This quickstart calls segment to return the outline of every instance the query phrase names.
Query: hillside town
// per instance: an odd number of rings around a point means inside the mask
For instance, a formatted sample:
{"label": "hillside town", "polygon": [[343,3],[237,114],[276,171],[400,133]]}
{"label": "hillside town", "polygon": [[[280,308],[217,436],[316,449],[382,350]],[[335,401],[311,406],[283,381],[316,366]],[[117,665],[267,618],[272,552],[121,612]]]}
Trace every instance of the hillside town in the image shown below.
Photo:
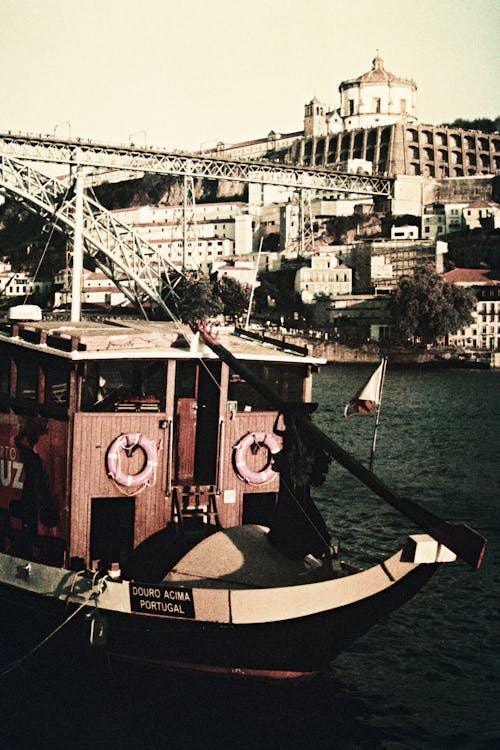
{"label": "hillside town", "polygon": [[[132,228],[155,254],[180,271],[236,280],[256,293],[251,318],[255,324],[278,327],[280,332],[301,331],[346,343],[373,342],[380,345],[392,341],[392,324],[389,307],[400,279],[428,266],[447,283],[471,291],[476,299],[470,324],[449,333],[444,343],[462,353],[494,353],[500,350],[500,207],[499,202],[500,134],[444,125],[425,125],[418,120],[415,81],[390,73],[378,51],[368,72],[339,84],[340,106],[331,111],[315,96],[305,104],[302,130],[284,134],[271,131],[266,137],[237,144],[218,143],[199,151],[199,155],[325,168],[350,174],[383,175],[395,180],[392,199],[356,194],[329,194],[269,185],[218,182],[215,189],[201,180],[163,180],[154,197],[145,186],[146,178],[118,182],[101,177],[93,189],[116,222]],[[71,285],[70,241],[58,257],[65,260],[57,268],[47,262],[41,275],[30,258],[39,257],[42,248],[28,239],[16,254],[5,237],[2,206],[0,211],[0,303],[3,308],[27,299],[41,300],[55,312],[70,305]],[[90,266],[83,271],[82,294],[83,309],[105,312],[127,310],[131,301],[101,269]]]}

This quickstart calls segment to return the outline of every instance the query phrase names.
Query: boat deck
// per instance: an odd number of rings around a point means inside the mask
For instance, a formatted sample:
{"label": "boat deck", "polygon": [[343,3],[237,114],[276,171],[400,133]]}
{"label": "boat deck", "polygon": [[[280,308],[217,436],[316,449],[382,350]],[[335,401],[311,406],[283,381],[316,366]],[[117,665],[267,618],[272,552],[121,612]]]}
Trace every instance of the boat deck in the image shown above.
{"label": "boat deck", "polygon": [[290,559],[281,554],[269,541],[267,536],[268,528],[256,524],[230,528],[216,533],[201,542],[184,556],[165,577],[164,581],[180,584],[184,587],[238,589],[272,588],[297,585],[336,578],[344,574],[337,560],[329,560],[322,563],[312,556],[298,559]]}

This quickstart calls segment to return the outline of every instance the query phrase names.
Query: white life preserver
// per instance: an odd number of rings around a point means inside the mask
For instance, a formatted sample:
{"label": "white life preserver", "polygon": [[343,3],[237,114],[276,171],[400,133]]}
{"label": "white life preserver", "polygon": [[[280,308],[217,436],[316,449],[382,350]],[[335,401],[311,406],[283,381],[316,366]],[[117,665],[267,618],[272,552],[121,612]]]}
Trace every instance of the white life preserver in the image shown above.
{"label": "white life preserver", "polygon": [[[274,461],[272,456],[280,452],[281,448],[275,438],[270,434],[262,432],[246,434],[236,445],[234,451],[234,463],[236,472],[239,478],[250,484],[259,485],[270,481],[275,478],[277,473],[273,468]],[[246,454],[248,449],[254,444],[268,448],[268,461],[264,468],[260,471],[253,471],[249,469],[246,463]]]}
{"label": "white life preserver", "polygon": [[[135,488],[148,484],[154,484],[156,476],[156,470],[158,462],[158,452],[156,444],[146,436],[139,433],[123,433],[116,438],[110,445],[106,455],[106,467],[108,476],[117,484],[122,486]],[[126,474],[121,466],[120,456],[122,449],[129,456],[138,447],[143,451],[145,458],[145,463],[142,469],[135,475]]]}

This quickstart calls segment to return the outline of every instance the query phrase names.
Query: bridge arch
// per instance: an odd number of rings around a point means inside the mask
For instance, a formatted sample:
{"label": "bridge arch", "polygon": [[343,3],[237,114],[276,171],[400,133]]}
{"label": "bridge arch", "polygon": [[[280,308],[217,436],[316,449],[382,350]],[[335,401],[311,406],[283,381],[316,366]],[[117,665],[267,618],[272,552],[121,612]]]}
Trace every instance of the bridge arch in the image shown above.
{"label": "bridge arch", "polygon": [[[168,318],[173,317],[166,300],[173,295],[181,274],[178,269],[158,254],[155,248],[130,228],[118,220],[98,202],[85,193],[83,203],[83,240],[84,252],[117,286],[130,301],[144,310],[144,302],[153,301]],[[0,190],[9,194],[27,209],[53,221],[58,231],[75,233],[75,197],[72,184],[44,174],[23,160],[2,156],[0,160]]]}

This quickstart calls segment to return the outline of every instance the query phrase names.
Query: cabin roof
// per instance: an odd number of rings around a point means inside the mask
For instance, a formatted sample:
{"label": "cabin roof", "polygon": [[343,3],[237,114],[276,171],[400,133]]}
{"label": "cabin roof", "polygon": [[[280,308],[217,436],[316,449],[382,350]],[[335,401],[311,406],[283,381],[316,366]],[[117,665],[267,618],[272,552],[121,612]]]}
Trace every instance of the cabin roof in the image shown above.
{"label": "cabin roof", "polygon": [[[0,342],[8,342],[17,346],[74,360],[103,359],[171,359],[216,358],[215,354],[200,342],[187,343],[194,338],[188,326],[175,323],[139,320],[110,320],[100,322],[86,321],[77,323],[62,321],[20,322],[10,327],[5,325],[0,327]],[[236,358],[259,361],[290,363],[321,363],[324,361],[310,356],[302,356],[258,340],[251,340],[234,334],[232,329],[222,328],[218,331],[220,343],[229,349]]]}

